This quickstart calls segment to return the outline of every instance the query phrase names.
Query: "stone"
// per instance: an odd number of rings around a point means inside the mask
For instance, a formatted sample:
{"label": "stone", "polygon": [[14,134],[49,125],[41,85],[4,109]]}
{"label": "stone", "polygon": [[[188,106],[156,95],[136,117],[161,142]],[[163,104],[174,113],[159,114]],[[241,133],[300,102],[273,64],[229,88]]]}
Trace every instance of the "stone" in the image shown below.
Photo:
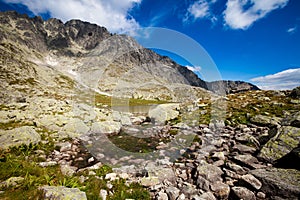
{"label": "stone", "polygon": [[265,199],[266,197],[265,193],[261,192],[258,192],[257,195],[257,197],[261,199]]}
{"label": "stone", "polygon": [[159,200],[169,200],[168,195],[165,193],[161,191],[157,194],[156,199]]}
{"label": "stone", "polygon": [[39,188],[42,192],[42,198],[45,200],[76,200],[87,200],[87,198],[85,192],[80,191],[78,188],[69,188],[62,186],[57,186],[59,187],[53,186],[44,186]]}
{"label": "stone", "polygon": [[242,175],[246,173],[246,170],[242,169],[244,168],[239,165],[229,162],[227,162],[226,165],[228,168],[232,170],[238,174]]}
{"label": "stone", "polygon": [[249,154],[245,154],[247,155],[240,155],[234,156],[234,160],[235,160],[248,167],[255,168],[256,168],[256,165],[258,162],[257,158],[256,158]]}
{"label": "stone", "polygon": [[101,122],[96,122],[92,124],[91,131],[93,133],[112,134],[118,134],[121,130],[121,128],[122,126],[120,122],[110,121],[103,121]]}
{"label": "stone", "polygon": [[47,162],[40,162],[39,165],[41,167],[45,167],[54,166],[58,164],[57,161],[51,161]]}
{"label": "stone", "polygon": [[210,187],[209,189],[210,182],[206,180],[206,179],[201,176],[198,176],[197,178],[197,182],[196,182],[198,187],[203,190],[205,191],[209,191]]}
{"label": "stone", "polygon": [[186,198],[184,194],[183,193],[179,195],[176,200],[185,200]]}
{"label": "stone", "polygon": [[220,168],[215,166],[211,164],[209,164],[204,161],[200,163],[200,164],[197,168],[197,175],[202,177],[212,183],[218,181],[222,181],[222,177],[220,176],[224,173],[223,172]]}
{"label": "stone", "polygon": [[149,117],[155,121],[155,123],[159,124],[163,124],[167,121],[177,118],[179,116],[179,112],[175,109],[179,109],[179,104],[174,103],[170,103],[168,104],[164,104],[158,105],[154,107],[149,110]]}
{"label": "stone", "polygon": [[72,118],[62,129],[59,133],[59,136],[62,138],[76,138],[81,136],[87,134],[87,133],[90,129],[83,121],[77,118]]}
{"label": "stone", "polygon": [[113,181],[117,179],[117,174],[115,173],[109,173],[105,175],[105,179],[108,180]]}
{"label": "stone", "polygon": [[99,196],[100,196],[102,200],[106,200],[108,194],[107,190],[101,189],[100,192]]}
{"label": "stone", "polygon": [[290,126],[284,126],[279,129],[277,134],[265,144],[258,155],[258,157],[273,163],[277,160],[290,153],[294,148],[298,147],[300,139],[300,128],[298,128]]}
{"label": "stone", "polygon": [[255,194],[253,192],[246,188],[242,187],[232,187],[231,189],[235,198],[246,200],[255,200],[256,198]]}
{"label": "stone", "polygon": [[2,182],[0,182],[0,188],[6,187],[5,188],[11,187],[15,187],[21,184],[24,180],[24,178],[22,177],[11,177],[6,180]]}
{"label": "stone", "polygon": [[168,187],[166,190],[166,192],[169,198],[169,200],[176,200],[179,195],[180,190],[178,188],[171,186],[172,187]]}
{"label": "stone", "polygon": [[241,153],[247,153],[254,154],[252,153],[256,152],[256,148],[241,144],[237,144],[232,148],[235,150],[239,151]]}
{"label": "stone", "polygon": [[141,180],[141,185],[146,186],[144,187],[149,187],[159,184],[160,182],[158,177],[154,177],[152,176],[150,177],[143,177]]}
{"label": "stone", "polygon": [[295,127],[300,128],[300,112],[297,112],[289,116],[287,116],[287,117],[283,119],[282,124],[286,126],[291,126]]}
{"label": "stone", "polygon": [[35,131],[34,127],[30,126],[22,126],[22,127],[11,129],[13,130],[2,130],[0,134],[0,148],[5,149],[9,148],[9,147],[25,145],[29,145],[30,143],[35,144],[36,144],[41,141],[41,136]]}
{"label": "stone", "polygon": [[258,190],[262,187],[262,183],[256,178],[253,175],[249,174],[245,174],[247,175],[243,175],[240,180],[253,188],[257,190]]}
{"label": "stone", "polygon": [[202,194],[197,198],[194,199],[196,200],[216,200],[216,199],[213,193],[211,192],[206,192]]}
{"label": "stone", "polygon": [[216,182],[211,185],[211,189],[216,197],[219,199],[228,199],[228,198],[230,191],[230,187],[226,184],[225,184],[222,182],[216,181],[218,182]]}
{"label": "stone", "polygon": [[294,88],[291,92],[289,96],[296,99],[296,98],[300,98],[300,87],[295,87],[297,88]]}
{"label": "stone", "polygon": [[77,169],[78,168],[73,166],[67,165],[61,165],[60,168],[63,175],[67,176],[71,176],[75,174]]}
{"label": "stone", "polygon": [[215,158],[217,158],[219,160],[225,160],[226,159],[224,153],[225,152],[214,152],[212,156],[210,157]]}
{"label": "stone", "polygon": [[293,169],[268,168],[264,169],[256,169],[249,172],[262,182],[262,184],[261,191],[265,193],[267,196],[278,196],[282,198],[283,199],[298,199],[300,195],[300,171]]}
{"label": "stone", "polygon": [[251,118],[250,119],[251,122],[258,125],[272,127],[276,127],[280,126],[281,122],[282,119],[278,117],[271,117],[263,115],[257,115]]}

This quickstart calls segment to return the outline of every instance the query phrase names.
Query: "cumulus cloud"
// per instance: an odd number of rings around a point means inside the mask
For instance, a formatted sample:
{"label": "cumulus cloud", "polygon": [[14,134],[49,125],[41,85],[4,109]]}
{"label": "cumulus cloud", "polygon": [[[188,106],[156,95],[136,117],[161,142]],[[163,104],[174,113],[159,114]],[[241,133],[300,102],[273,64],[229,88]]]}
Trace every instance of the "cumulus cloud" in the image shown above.
{"label": "cumulus cloud", "polygon": [[212,22],[215,22],[217,18],[210,12],[210,6],[216,2],[216,0],[210,0],[212,1],[206,0],[200,0],[196,1],[188,7],[187,12],[183,21],[188,21],[191,17],[195,19],[208,18],[210,18]]}
{"label": "cumulus cloud", "polygon": [[186,66],[186,68],[195,73],[198,72],[200,72],[202,68],[199,66]]}
{"label": "cumulus cloud", "polygon": [[3,0],[7,3],[11,3],[22,4],[28,7],[28,9],[37,15],[48,12],[52,17],[58,18],[64,21],[67,21],[71,19],[78,19],[89,22],[97,24],[101,26],[105,26],[109,31],[114,32],[120,32],[120,31],[138,28],[139,26],[135,19],[134,19],[128,15],[128,11],[141,2],[141,0],[79,0],[61,0],[57,1],[49,0]]}
{"label": "cumulus cloud", "polygon": [[297,26],[293,27],[292,27],[287,30],[288,33],[290,34],[294,34],[297,30]]}
{"label": "cumulus cloud", "polygon": [[249,28],[253,23],[262,18],[263,18],[269,13],[274,10],[279,9],[284,7],[288,4],[289,0],[228,0],[226,6],[226,8],[223,13],[224,17],[225,24],[231,28],[234,29],[241,29],[245,30]]}
{"label": "cumulus cloud", "polygon": [[271,90],[281,90],[292,89],[298,86],[300,86],[300,68],[295,68],[297,69],[290,69],[277,73],[265,76],[263,76],[251,79],[251,81],[252,81],[262,89]]}

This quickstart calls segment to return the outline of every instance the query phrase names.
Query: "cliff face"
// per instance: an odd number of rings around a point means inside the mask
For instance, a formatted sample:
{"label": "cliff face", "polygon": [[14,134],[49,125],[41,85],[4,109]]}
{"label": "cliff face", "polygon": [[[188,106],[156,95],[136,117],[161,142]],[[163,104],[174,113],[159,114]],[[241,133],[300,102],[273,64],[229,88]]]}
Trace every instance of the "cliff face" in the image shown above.
{"label": "cliff face", "polygon": [[[50,19],[46,21],[39,17],[30,18],[26,15],[22,15],[15,12],[2,12],[0,18],[1,78],[2,86],[1,95],[3,101],[20,97],[24,92],[33,95],[49,95],[64,96],[72,93],[73,89],[86,88],[117,96],[150,99],[156,99],[180,101],[187,97],[192,99],[207,93],[207,89],[214,90],[220,89],[220,84],[207,83],[199,78],[191,71],[179,65],[167,57],[161,56],[150,50],[142,47],[131,37],[124,35],[112,35],[103,27],[78,20],[72,20],[65,23],[57,19]],[[232,88],[240,85],[240,82],[232,82],[226,85],[232,89],[226,89],[226,92],[239,91]],[[247,83],[243,83],[245,90],[248,88]],[[182,95],[182,91],[190,95]]]}

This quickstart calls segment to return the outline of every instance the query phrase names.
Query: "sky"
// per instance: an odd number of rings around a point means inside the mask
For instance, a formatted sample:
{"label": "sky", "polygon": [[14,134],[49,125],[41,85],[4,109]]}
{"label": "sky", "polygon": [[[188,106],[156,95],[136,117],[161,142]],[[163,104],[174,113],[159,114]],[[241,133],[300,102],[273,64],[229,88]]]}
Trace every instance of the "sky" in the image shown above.
{"label": "sky", "polygon": [[[177,32],[191,39],[182,41],[193,41],[200,45],[212,61],[221,76],[215,76],[215,79],[234,80],[240,80],[250,82],[257,85],[262,89],[291,89],[300,85],[300,0],[294,0],[66,0],[62,1],[56,0],[0,0],[0,11],[15,10],[21,13],[26,13],[30,16],[39,15],[46,19],[53,17],[58,18],[65,22],[71,19],[79,19],[103,26],[113,33],[123,33],[131,30],[142,29],[149,27],[163,28]],[[214,77],[206,75],[206,69],[212,67],[203,63],[194,63],[189,61],[189,55],[196,55],[198,49],[183,47],[184,52],[181,56],[176,53],[157,49],[158,53],[169,56],[180,64],[190,69],[207,81],[213,81]],[[155,45],[160,46],[159,41]]]}

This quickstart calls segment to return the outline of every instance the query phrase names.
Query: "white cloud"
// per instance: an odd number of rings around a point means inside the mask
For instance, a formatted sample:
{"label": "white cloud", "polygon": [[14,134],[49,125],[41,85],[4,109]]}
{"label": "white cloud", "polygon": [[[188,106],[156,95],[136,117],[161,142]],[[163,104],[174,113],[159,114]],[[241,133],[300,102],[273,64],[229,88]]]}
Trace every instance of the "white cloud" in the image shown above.
{"label": "white cloud", "polygon": [[57,1],[49,0],[5,0],[6,3],[19,3],[27,6],[34,14],[38,15],[42,13],[49,12],[52,17],[58,18],[64,21],[67,21],[71,19],[78,19],[89,22],[98,24],[98,25],[106,27],[109,31],[114,32],[119,32],[123,30],[134,29],[139,27],[139,24],[132,18],[128,17],[128,11],[141,2],[141,0],[79,0],[61,0]]}
{"label": "white cloud", "polygon": [[198,72],[200,72],[202,68],[199,66],[186,66],[186,68],[195,73]]}
{"label": "white cloud", "polygon": [[290,69],[277,73],[265,76],[263,76],[251,79],[251,81],[252,81],[262,89],[280,90],[291,89],[296,88],[294,87],[300,86],[300,68],[295,68],[297,69]]}
{"label": "white cloud", "polygon": [[214,17],[210,11],[210,6],[216,2],[216,0],[210,0],[212,1],[206,0],[199,0],[195,2],[188,7],[187,12],[184,19],[183,20],[184,22],[188,21],[191,17],[195,19],[208,18],[214,23],[217,19],[215,16]]}
{"label": "white cloud", "polygon": [[293,27],[292,27],[287,30],[288,33],[293,34],[297,31],[297,26]]}
{"label": "white cloud", "polygon": [[247,29],[256,21],[262,18],[263,18],[269,13],[274,10],[282,8],[286,6],[289,1],[290,0],[228,0],[227,2],[225,11],[223,12],[225,24],[231,28],[234,29],[243,29],[243,30]]}

